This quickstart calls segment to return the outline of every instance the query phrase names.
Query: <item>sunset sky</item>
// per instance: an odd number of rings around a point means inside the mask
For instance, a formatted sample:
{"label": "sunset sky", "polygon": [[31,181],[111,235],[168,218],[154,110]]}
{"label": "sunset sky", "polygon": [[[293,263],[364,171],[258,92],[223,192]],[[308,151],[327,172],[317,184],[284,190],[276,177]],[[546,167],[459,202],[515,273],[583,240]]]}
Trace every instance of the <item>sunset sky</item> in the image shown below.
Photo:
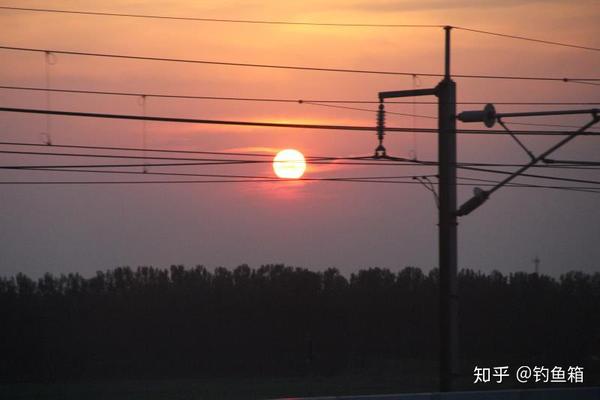
{"label": "sunset sky", "polygon": [[[0,275],[80,272],[85,275],[117,266],[202,264],[208,267],[278,263],[318,269],[336,267],[345,273],[376,266],[397,270],[410,264],[428,270],[437,266],[437,212],[432,194],[421,185],[302,181],[298,182],[122,185],[0,185]],[[115,17],[0,10],[0,46],[5,46],[231,62],[428,73],[443,73],[443,28],[391,28],[245,24]],[[0,6],[8,6],[225,19],[351,23],[451,25],[600,48],[600,1],[362,1],[128,1],[3,1]],[[378,91],[434,87],[438,77],[377,75],[249,68],[91,57],[55,54],[48,61],[44,53],[0,50],[0,85],[183,95],[305,99],[377,100]],[[480,209],[459,220],[459,267],[504,272],[533,271],[533,258],[540,257],[542,273],[557,275],[571,270],[600,271],[600,194],[535,188],[502,188]],[[213,119],[374,126],[375,113],[307,104],[147,98],[143,107],[140,97],[53,93],[0,89],[1,107],[44,108],[59,110]],[[375,132],[332,131],[146,122],[146,148],[271,153],[293,147],[308,156],[368,156],[377,147]],[[458,74],[600,78],[600,53],[455,30],[452,39],[452,72]],[[143,147],[143,122],[0,113],[0,133],[2,142],[44,143],[46,129],[53,144]],[[600,102],[600,86],[559,82],[457,79],[458,102]],[[506,135],[458,135],[459,162],[526,163],[529,157]],[[305,178],[436,174],[432,167],[316,165],[309,163]],[[388,134],[384,142],[391,156],[437,160],[437,134]],[[0,170],[0,181],[129,180],[180,179],[173,177]],[[270,163],[254,165],[153,168],[149,171],[274,176]],[[19,165],[114,163],[120,160],[0,154],[0,166]],[[579,137],[550,158],[600,161],[600,138]],[[387,126],[414,128],[436,128],[436,119],[388,115]],[[600,181],[599,170],[535,169],[531,173]],[[590,116],[515,119],[515,122],[581,126]],[[436,105],[402,104],[387,106],[388,111],[436,117]],[[497,105],[498,112],[527,111],[599,107],[592,105],[571,106]],[[523,137],[527,146],[538,154],[560,139],[556,137]],[[582,184],[522,178],[518,182],[546,185],[589,186]],[[0,145],[0,150],[82,152],[68,149],[31,148]],[[501,176],[459,170],[459,176],[497,180]],[[472,186],[458,187],[459,205],[471,196]],[[458,111],[478,109],[484,105],[458,105]],[[375,103],[349,106],[376,110]],[[546,129],[541,127],[513,125],[515,129]],[[459,125],[464,128],[482,129],[483,124]]]}

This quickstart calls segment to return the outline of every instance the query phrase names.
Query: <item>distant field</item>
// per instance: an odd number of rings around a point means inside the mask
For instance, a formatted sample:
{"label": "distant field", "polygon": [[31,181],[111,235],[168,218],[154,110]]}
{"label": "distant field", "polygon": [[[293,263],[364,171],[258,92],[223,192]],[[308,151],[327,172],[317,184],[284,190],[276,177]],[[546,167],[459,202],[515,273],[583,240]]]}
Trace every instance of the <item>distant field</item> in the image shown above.
{"label": "distant field", "polygon": [[94,400],[105,399],[115,400],[190,399],[263,399],[289,397],[354,394],[380,394],[413,391],[424,391],[433,389],[435,382],[425,376],[405,375],[401,377],[390,374],[384,374],[377,376],[350,375],[328,378],[229,379],[128,380],[124,381],[101,381],[81,383],[53,384],[13,384],[0,386],[0,399],[85,399]]}
{"label": "distant field", "polygon": [[[116,380],[106,380],[66,383],[6,384],[0,385],[0,400],[20,399],[101,400],[140,400],[169,399],[183,400],[222,399],[226,400],[249,399],[267,399],[345,395],[361,395],[430,392],[437,390],[437,378],[434,364],[412,360],[393,368],[350,373],[331,377],[227,378]],[[544,387],[556,389],[558,385],[546,384],[523,385],[508,381],[501,385],[473,386],[472,376],[466,374],[457,382],[461,390],[537,389]],[[596,371],[590,371],[586,375],[586,386],[596,386],[600,381],[600,374]],[[582,385],[570,385],[578,388]]]}

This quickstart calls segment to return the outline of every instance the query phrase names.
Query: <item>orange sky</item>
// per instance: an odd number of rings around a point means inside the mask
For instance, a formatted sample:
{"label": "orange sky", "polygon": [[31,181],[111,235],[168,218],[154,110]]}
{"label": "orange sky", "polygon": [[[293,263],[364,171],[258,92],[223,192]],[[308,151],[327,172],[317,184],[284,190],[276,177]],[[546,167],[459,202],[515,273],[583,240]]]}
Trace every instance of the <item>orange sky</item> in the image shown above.
{"label": "orange sky", "polygon": [[[4,234],[0,272],[89,271],[123,265],[183,263],[234,266],[238,263],[283,262],[310,267],[336,266],[347,272],[370,264],[396,268],[411,264],[427,269],[436,265],[435,208],[430,193],[418,186],[357,185],[314,183],[301,185],[258,184],[146,187],[0,187],[3,224],[12,228],[12,235]],[[1,45],[222,61],[442,73],[442,29],[344,28],[211,23],[38,13],[0,10]],[[446,24],[600,47],[600,4],[596,1],[359,1],[282,2],[106,1],[99,4],[77,1],[4,1],[4,5],[215,18],[406,24]],[[438,78],[342,74],[136,61],[57,55],[53,65],[46,65],[43,54],[1,50],[0,84],[133,92],[252,97],[375,99],[379,91],[435,86]],[[460,266],[507,271],[529,268],[536,253],[552,274],[572,268],[592,270],[600,254],[591,239],[599,237],[598,195],[543,190],[502,190],[484,207],[461,224]],[[296,148],[308,155],[368,155],[376,147],[375,134],[147,123],[147,147],[210,150],[249,148]],[[600,75],[599,53],[454,31],[452,67],[453,73],[571,77]],[[144,111],[150,115],[219,119],[374,125],[373,113],[295,104],[224,102],[149,98]],[[459,101],[600,101],[598,87],[563,83],[461,80],[457,80]],[[142,123],[52,117],[50,134],[54,143],[141,146]],[[528,158],[508,137],[460,137],[460,161],[523,162]],[[138,99],[52,93],[49,104],[56,109],[114,113],[143,113]],[[0,116],[1,140],[40,143],[45,117],[7,114]],[[437,157],[434,134],[387,136],[387,150],[393,155],[431,160]],[[412,174],[417,170],[380,169],[309,166],[308,176]],[[4,106],[42,108],[46,106],[44,94],[1,90],[0,103]],[[596,159],[600,149],[597,138],[580,138],[560,152],[561,158]],[[435,120],[389,115],[388,125],[408,127],[435,127]],[[64,175],[4,171],[2,179],[64,179]],[[210,170],[216,173],[273,174],[269,165]],[[435,115],[435,107],[423,105],[388,106],[398,112]],[[39,162],[39,158],[1,155],[2,164]],[[540,122],[579,124],[585,117],[548,118]],[[542,138],[528,141],[533,150],[543,150],[555,139]],[[498,106],[499,111],[524,111],[524,106]],[[459,202],[469,197],[470,188],[459,189]],[[578,175],[592,180],[594,173]]]}

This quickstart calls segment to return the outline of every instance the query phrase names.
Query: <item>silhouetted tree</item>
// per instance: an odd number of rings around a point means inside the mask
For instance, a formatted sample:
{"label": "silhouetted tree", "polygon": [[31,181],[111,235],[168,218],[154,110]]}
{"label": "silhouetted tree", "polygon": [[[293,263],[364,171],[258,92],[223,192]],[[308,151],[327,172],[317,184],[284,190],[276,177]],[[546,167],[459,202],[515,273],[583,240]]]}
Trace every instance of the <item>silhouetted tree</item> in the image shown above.
{"label": "silhouetted tree", "polygon": [[[362,269],[347,278],[331,267],[321,272],[281,265],[265,265],[255,269],[243,264],[232,270],[217,268],[212,272],[200,265],[190,269],[174,264],[168,270],[145,266],[135,269],[120,267],[85,278],[77,274],[54,276],[47,273],[36,281],[23,274],[0,278],[0,376],[3,381],[48,381],[111,377],[157,377],[267,375],[333,375],[346,371],[382,369],[407,359],[436,360],[438,355],[438,269],[425,274],[418,268],[408,267],[396,273],[380,268]],[[466,269],[459,273],[461,312],[461,353],[466,361],[473,360],[480,364],[498,365],[516,362],[575,363],[596,366],[600,354],[600,274],[568,273],[558,279],[534,274],[514,273],[507,276],[497,271],[487,274]]]}

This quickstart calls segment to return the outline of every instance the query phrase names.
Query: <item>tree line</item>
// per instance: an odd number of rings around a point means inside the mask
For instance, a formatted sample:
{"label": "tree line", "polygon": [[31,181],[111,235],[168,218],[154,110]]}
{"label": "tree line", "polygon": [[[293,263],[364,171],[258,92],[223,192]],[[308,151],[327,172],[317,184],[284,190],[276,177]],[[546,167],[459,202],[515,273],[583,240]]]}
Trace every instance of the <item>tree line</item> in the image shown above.
{"label": "tree line", "polygon": [[[0,278],[0,381],[45,382],[102,378],[274,376],[306,375],[326,376],[399,365],[405,360],[437,360],[439,350],[438,327],[438,272],[436,268],[425,275],[419,268],[407,267],[395,273],[387,269],[373,268],[361,270],[346,277],[336,269],[317,271],[280,265],[266,265],[255,269],[243,264],[233,269],[172,266],[168,269],[149,267],[123,267],[98,273],[89,279],[76,274],[55,276],[48,273],[35,281],[23,274]],[[468,371],[475,363],[488,366],[532,363],[597,365],[600,355],[600,273],[569,272],[557,279],[537,274],[492,272],[487,274],[466,269],[459,272],[461,357]]]}

